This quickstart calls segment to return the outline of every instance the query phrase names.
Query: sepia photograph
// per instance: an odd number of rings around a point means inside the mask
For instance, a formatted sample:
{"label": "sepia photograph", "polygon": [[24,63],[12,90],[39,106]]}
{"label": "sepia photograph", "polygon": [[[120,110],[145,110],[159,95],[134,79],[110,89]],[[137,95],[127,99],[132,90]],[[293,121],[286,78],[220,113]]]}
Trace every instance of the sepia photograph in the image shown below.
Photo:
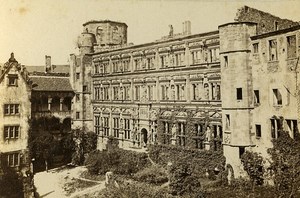
{"label": "sepia photograph", "polygon": [[0,198],[242,198],[300,198],[300,0],[110,0],[0,0]]}

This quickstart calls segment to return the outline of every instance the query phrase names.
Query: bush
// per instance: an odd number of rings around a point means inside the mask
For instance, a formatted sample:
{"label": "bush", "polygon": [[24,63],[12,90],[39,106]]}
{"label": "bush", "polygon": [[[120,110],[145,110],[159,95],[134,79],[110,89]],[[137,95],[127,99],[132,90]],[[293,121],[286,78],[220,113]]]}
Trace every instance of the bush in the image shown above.
{"label": "bush", "polygon": [[242,156],[241,159],[241,161],[243,165],[244,170],[246,171],[251,181],[251,184],[253,190],[255,186],[256,185],[262,185],[264,180],[263,177],[264,172],[263,165],[263,157],[258,154],[259,153],[246,151]]}
{"label": "bush", "polygon": [[149,167],[148,167],[135,174],[133,178],[138,181],[142,182],[146,182],[152,184],[162,184],[166,182],[168,182],[168,178],[166,170],[161,167],[155,166],[151,166]]}
{"label": "bush", "polygon": [[220,176],[225,170],[225,158],[222,151],[211,151],[192,149],[188,149],[176,146],[170,145],[149,145],[149,155],[152,160],[156,163],[161,165],[165,165],[169,162],[175,163],[179,161],[184,158],[186,159],[186,163],[189,163],[196,175],[201,178],[204,177],[207,171],[210,173],[210,178],[215,179],[214,170],[217,167],[220,171]]}
{"label": "bush", "polygon": [[158,198],[156,197],[163,198],[172,198],[173,196],[168,194],[168,193],[167,189],[162,189],[153,187],[152,185],[146,184],[142,184],[135,182],[131,182],[133,183],[123,183],[119,184],[119,188],[113,187],[115,188],[107,188],[102,191],[100,195],[97,195],[97,197],[104,198]]}
{"label": "bush", "polygon": [[183,158],[180,160],[169,166],[170,178],[170,188],[171,194],[176,195],[181,195],[189,193],[189,195],[193,195],[200,191],[201,191],[201,187],[199,175],[197,175],[196,171],[195,173],[191,165],[187,160],[187,158]]}
{"label": "bush", "polygon": [[94,151],[90,153],[85,162],[85,164],[90,172],[94,174],[104,174],[109,171],[111,171],[117,174],[128,175],[129,175],[133,174],[146,167],[148,163],[147,155],[144,153],[139,153],[132,151],[128,151],[121,149],[116,149],[118,148],[106,151]]}
{"label": "bush", "polygon": [[0,182],[0,197],[6,198],[4,197],[17,198],[21,198],[24,196],[23,191],[23,189],[22,176],[17,173],[13,170],[9,168],[3,168],[3,175],[1,175]]}

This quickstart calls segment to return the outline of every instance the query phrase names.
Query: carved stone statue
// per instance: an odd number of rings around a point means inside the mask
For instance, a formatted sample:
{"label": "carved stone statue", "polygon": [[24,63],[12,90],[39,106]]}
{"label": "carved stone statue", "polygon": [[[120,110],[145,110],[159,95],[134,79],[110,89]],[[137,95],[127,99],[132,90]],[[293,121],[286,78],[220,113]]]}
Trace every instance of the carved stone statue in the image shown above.
{"label": "carved stone statue", "polygon": [[173,124],[172,129],[172,138],[175,138],[176,137],[176,133],[177,127],[176,129],[176,124]]}
{"label": "carved stone statue", "polygon": [[173,30],[173,26],[171,25],[169,25],[170,31],[169,32],[169,36],[172,37],[174,33]]}

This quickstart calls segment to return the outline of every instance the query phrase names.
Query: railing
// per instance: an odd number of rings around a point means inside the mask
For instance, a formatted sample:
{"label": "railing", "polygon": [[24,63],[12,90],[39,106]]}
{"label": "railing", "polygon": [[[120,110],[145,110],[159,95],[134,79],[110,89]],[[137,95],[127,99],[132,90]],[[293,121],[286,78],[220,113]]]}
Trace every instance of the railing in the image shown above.
{"label": "railing", "polygon": [[34,111],[32,112],[32,116],[36,118],[45,117],[53,117],[64,118],[71,117],[71,112],[70,110],[68,111]]}

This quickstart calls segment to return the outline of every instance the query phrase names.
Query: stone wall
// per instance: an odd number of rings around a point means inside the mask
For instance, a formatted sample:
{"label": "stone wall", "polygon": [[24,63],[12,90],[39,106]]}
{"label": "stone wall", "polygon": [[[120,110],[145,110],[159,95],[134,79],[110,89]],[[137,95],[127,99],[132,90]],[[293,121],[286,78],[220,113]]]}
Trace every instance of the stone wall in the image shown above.
{"label": "stone wall", "polygon": [[[244,6],[238,10],[237,14],[235,18],[235,21],[240,22],[253,22],[257,23],[257,34],[261,34],[271,32],[277,30],[285,29],[291,27],[299,25],[299,23],[286,19],[282,19],[271,14],[246,6]],[[277,29],[276,26],[276,22],[277,24]]]}

